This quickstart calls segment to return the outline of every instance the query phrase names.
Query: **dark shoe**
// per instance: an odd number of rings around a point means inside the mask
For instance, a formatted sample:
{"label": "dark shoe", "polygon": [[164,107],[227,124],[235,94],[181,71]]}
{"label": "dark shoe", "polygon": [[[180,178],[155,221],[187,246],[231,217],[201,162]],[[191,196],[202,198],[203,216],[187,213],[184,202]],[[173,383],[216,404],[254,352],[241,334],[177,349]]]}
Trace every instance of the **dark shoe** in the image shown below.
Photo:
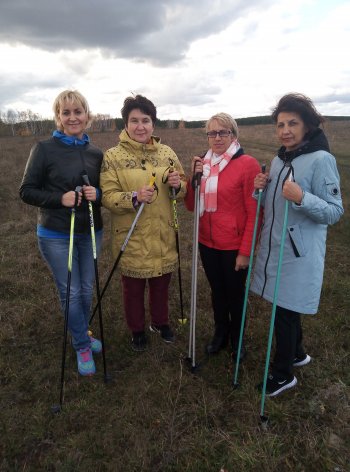
{"label": "dark shoe", "polygon": [[299,358],[295,358],[293,362],[293,367],[300,367],[306,365],[311,362],[311,357],[307,354],[305,354],[304,357]]}
{"label": "dark shoe", "polygon": [[[268,377],[266,385],[266,396],[269,397],[273,397],[278,395],[284,391],[285,390],[292,388],[297,384],[297,380],[295,376],[292,377],[288,379],[281,380],[277,380],[270,374]],[[263,382],[258,385],[258,390],[262,391],[263,386]]]}
{"label": "dark shoe", "polygon": [[151,326],[149,328],[151,332],[160,334],[160,335],[164,342],[169,343],[173,343],[175,342],[175,338],[174,334],[169,325],[163,325],[159,326],[155,325],[149,325]]}
{"label": "dark shoe", "polygon": [[226,347],[228,343],[228,335],[223,333],[218,333],[216,331],[211,342],[206,346],[206,350],[207,354],[215,354]]}
{"label": "dark shoe", "polygon": [[140,331],[142,332],[134,332],[133,335],[131,342],[131,348],[136,352],[142,352],[146,350],[147,346],[147,339],[144,331]]}

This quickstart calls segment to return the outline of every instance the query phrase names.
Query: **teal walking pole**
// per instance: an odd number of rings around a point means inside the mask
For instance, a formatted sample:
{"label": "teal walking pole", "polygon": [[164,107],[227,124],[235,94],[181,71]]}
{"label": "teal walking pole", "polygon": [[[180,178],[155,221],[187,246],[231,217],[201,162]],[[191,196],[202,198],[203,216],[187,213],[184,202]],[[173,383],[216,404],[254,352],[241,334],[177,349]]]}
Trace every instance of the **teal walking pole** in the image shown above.
{"label": "teal walking pole", "polygon": [[[251,277],[254,255],[256,240],[259,217],[261,202],[261,198],[263,189],[259,189],[257,204],[255,221],[253,233],[252,243],[250,255],[249,264],[246,283],[245,290],[244,304],[243,304],[240,334],[237,352],[236,364],[233,382],[233,388],[237,388],[239,386],[238,381],[238,377],[240,362],[240,356],[242,347],[243,337],[246,315],[248,300]],[[261,166],[262,173],[265,173],[266,169],[266,163]]]}
{"label": "teal walking pole", "polygon": [[[283,223],[280,247],[278,262],[274,292],[273,304],[272,309],[269,332],[264,374],[263,383],[261,402],[260,415],[261,422],[266,424],[268,420],[268,417],[264,415],[265,402],[266,396],[266,387],[269,367],[272,342],[274,327],[275,318],[280,281],[280,275],[281,271],[286,233],[288,218],[289,201],[287,199],[285,202],[284,219]],[[292,169],[290,166],[285,180],[292,180]]]}

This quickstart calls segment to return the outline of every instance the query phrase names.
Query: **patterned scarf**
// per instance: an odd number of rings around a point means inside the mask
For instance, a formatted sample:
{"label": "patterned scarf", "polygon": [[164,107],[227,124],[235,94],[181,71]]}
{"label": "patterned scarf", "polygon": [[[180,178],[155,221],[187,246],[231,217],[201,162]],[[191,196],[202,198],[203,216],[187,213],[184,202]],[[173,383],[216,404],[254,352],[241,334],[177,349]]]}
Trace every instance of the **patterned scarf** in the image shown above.
{"label": "patterned scarf", "polygon": [[200,216],[203,216],[204,211],[211,212],[215,212],[217,209],[217,195],[218,179],[219,173],[223,171],[232,158],[241,147],[238,141],[234,140],[224,154],[219,156],[213,153],[213,152],[210,148],[203,159],[203,172],[200,189]]}

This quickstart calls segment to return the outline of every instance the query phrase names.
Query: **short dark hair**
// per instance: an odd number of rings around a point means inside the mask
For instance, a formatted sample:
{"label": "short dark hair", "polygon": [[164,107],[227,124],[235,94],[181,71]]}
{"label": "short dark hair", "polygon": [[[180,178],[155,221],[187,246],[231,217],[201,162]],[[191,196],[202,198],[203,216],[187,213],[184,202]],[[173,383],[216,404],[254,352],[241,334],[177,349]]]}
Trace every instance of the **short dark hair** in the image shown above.
{"label": "short dark hair", "polygon": [[135,96],[129,96],[124,100],[124,104],[121,110],[122,117],[125,125],[127,125],[130,112],[135,109],[140,109],[142,113],[150,116],[154,126],[157,119],[157,114],[155,105],[150,100],[145,97],[141,95],[137,95]]}
{"label": "short dark hair", "polygon": [[274,108],[271,116],[274,123],[277,123],[279,113],[284,112],[289,112],[298,114],[303,121],[306,127],[311,131],[312,131],[319,127],[319,125],[325,121],[321,114],[317,111],[311,99],[304,95],[299,93],[290,93],[283,96],[279,101],[275,108]]}

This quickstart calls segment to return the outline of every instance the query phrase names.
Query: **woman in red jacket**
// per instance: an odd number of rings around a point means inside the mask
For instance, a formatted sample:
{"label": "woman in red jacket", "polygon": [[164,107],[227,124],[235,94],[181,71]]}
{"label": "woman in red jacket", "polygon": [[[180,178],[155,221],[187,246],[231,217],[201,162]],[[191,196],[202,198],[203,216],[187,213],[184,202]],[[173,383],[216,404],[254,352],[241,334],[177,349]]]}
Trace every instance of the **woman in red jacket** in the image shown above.
{"label": "woman in red jacket", "polygon": [[[254,227],[257,204],[253,197],[255,174],[260,172],[260,167],[256,159],[244,153],[238,141],[238,129],[236,121],[227,113],[220,113],[211,117],[206,124],[206,132],[208,139],[209,149],[204,157],[194,156],[192,163],[192,173],[202,172],[200,188],[199,250],[203,266],[210,285],[215,326],[215,332],[212,340],[206,347],[207,354],[214,354],[226,347],[230,338],[233,352],[236,353],[239,339],[246,279]],[[188,191],[185,201],[186,207],[193,212],[194,206],[194,192],[191,185],[187,185]],[[241,357],[245,355],[244,347],[241,352]]]}

